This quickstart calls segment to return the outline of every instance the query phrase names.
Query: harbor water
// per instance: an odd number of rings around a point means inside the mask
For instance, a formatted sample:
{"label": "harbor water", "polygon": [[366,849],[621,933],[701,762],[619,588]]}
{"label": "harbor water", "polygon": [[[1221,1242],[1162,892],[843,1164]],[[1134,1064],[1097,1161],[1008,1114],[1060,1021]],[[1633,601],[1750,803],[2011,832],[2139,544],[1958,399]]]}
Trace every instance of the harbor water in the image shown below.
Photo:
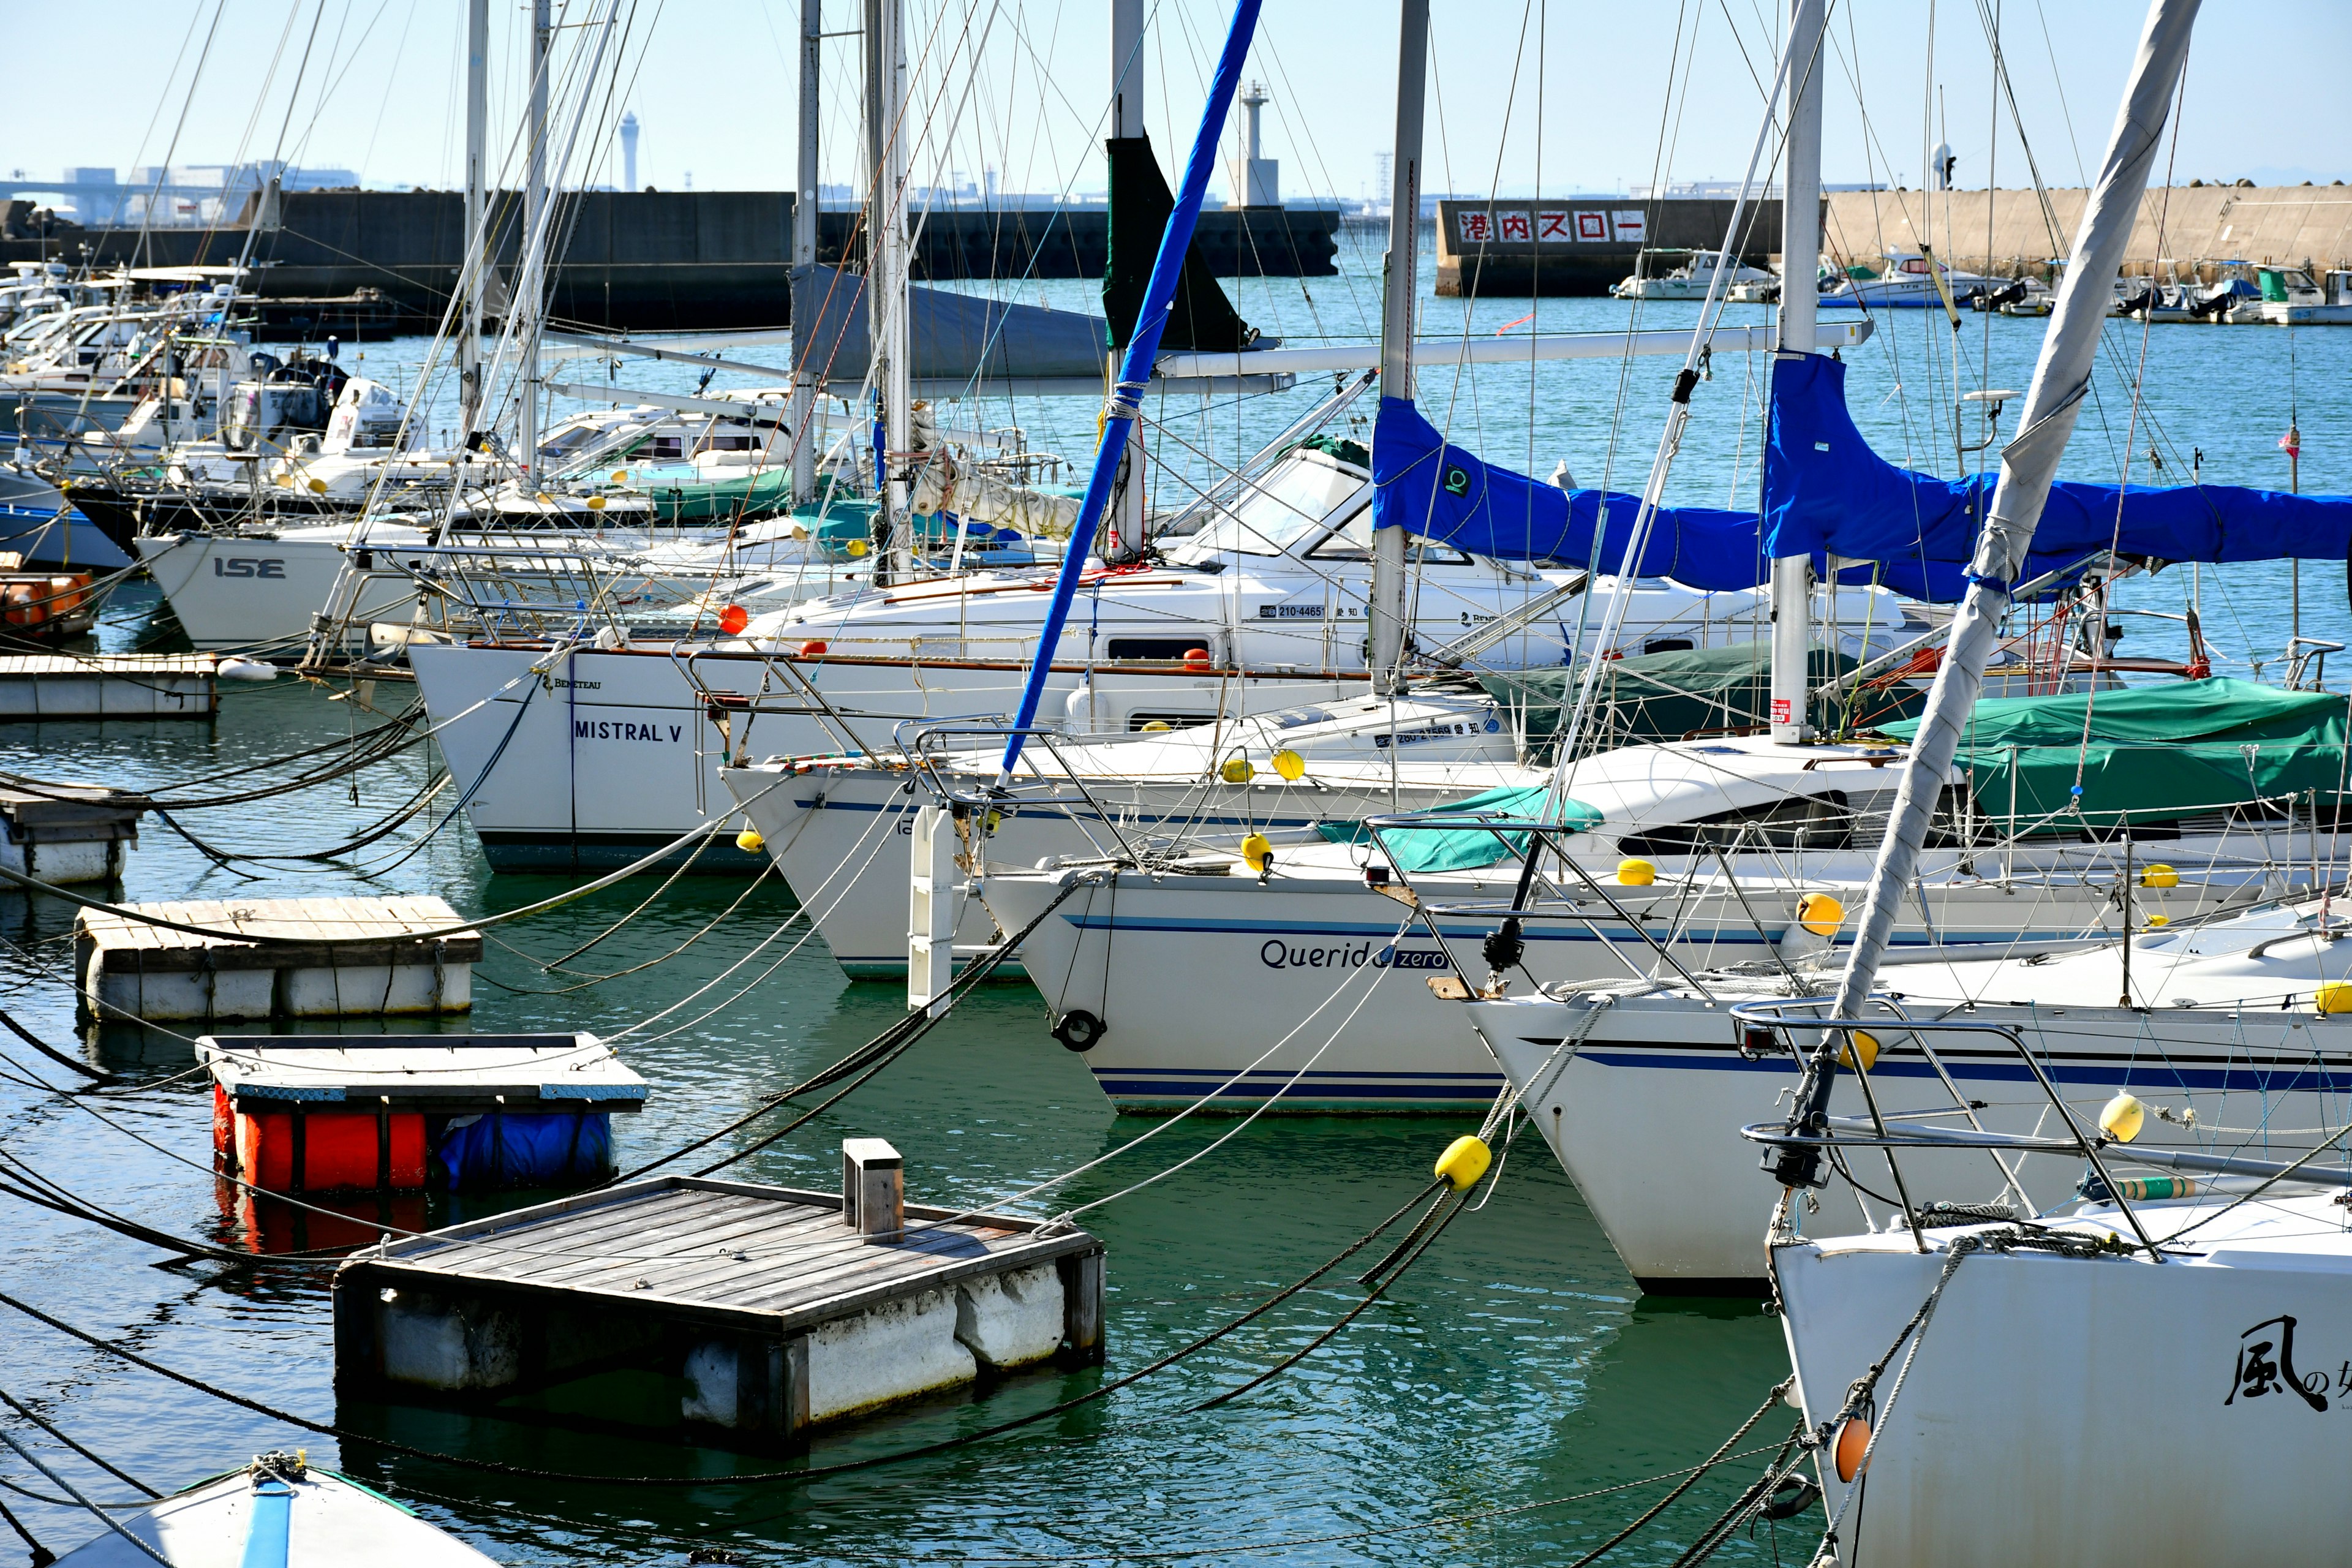
{"label": "harbor water", "polygon": [[[1228,1405],[1191,1412],[1302,1346],[1360,1300],[1360,1258],[1201,1353],[1092,1405],[948,1452],[812,1483],[727,1481],[776,1460],[636,1440],[560,1418],[529,1423],[336,1402],[325,1268],[170,1261],[152,1247],[10,1198],[0,1258],[6,1293],[193,1378],[311,1419],[503,1466],[614,1478],[588,1485],[404,1458],[297,1429],[112,1359],[13,1311],[0,1312],[0,1386],[131,1474],[165,1491],[271,1448],[301,1447],[511,1563],[671,1563],[715,1548],[747,1563],[1002,1562],[1563,1563],[1614,1534],[1722,1443],[1788,1371],[1779,1324],[1750,1304],[1641,1299],[1557,1164],[1532,1137],[1508,1150],[1497,1185],[1370,1310],[1293,1371]],[[1213,1331],[1334,1256],[1417,1192],[1460,1121],[1412,1119],[1127,1120],[1113,1116],[1024,984],[990,984],[898,1061],[791,1137],[724,1167],[735,1178],[830,1188],[843,1136],[884,1136],[905,1152],[909,1201],[1079,1216],[1108,1246],[1108,1367],[1025,1375],[818,1439],[812,1465],[913,1449],[1070,1398]],[[614,1128],[625,1169],[689,1142],[881,1031],[903,1012],[899,987],[845,980],[778,881],[640,879],[489,933],[468,1030],[587,1030],[613,1039],[655,1089],[646,1110]],[[11,1163],[131,1222],[237,1251],[344,1247],[484,1212],[488,1199],[352,1203],[348,1223],[240,1201],[210,1173],[210,1099],[185,1037],[157,1026],[77,1024],[69,907],[0,895],[1,1005],[31,1033],[121,1080],[70,1098],[67,1070],[0,1037],[0,1146]],[[2135,482],[2288,483],[2279,437],[2299,425],[2305,490],[2352,493],[2352,426],[2340,403],[2352,332],[2116,323],[2067,473]],[[558,879],[490,875],[446,791],[415,821],[337,862],[284,858],[352,837],[415,795],[433,763],[421,747],[347,780],[240,805],[182,810],[146,818],[122,900],[430,893],[486,916],[559,891]],[[287,678],[227,688],[216,722],[0,727],[0,772],[148,790],[179,802],[254,787],[253,764],[383,722],[415,690],[389,679],[357,693]],[[1656,439],[1672,360],[1425,373],[1422,405],[1460,443],[1499,463],[1636,490]],[[1853,413],[1881,454],[1951,473],[1953,385],[2024,387],[2042,322],[1897,311],[1851,361]],[[2352,642],[2342,563],[2168,569],[2127,585],[2119,604],[2176,613],[2197,593],[2218,672],[2277,679],[2290,635]],[[1675,500],[1753,505],[1762,358],[1717,359],[1675,475]],[[1371,331],[1379,259],[1355,251],[1339,279],[1235,284],[1244,317],[1296,343]],[[1171,399],[1150,412],[1165,482],[1201,471],[1184,445],[1238,453],[1305,409],[1307,390],[1244,405]],[[1795,1418],[1776,1409],[1712,1472],[1612,1560],[1665,1563],[1754,1477]],[[1428,300],[1423,333],[1622,329],[1633,309],[1615,300]],[[1067,399],[954,421],[1024,424],[1032,444],[1087,458],[1095,409]],[[1724,1562],[1802,1560],[1819,1515],[1727,1543]],[[54,1549],[87,1537],[88,1516],[11,1492],[8,1507]],[[152,639],[152,591],[132,585],[108,610],[100,647]],[[2122,653],[2180,656],[2179,622],[2134,618]],[[688,391],[692,370],[625,362],[618,384]],[[371,345],[368,374],[413,376],[421,343]],[[1020,298],[1078,306],[1086,285],[1027,284]],[[1042,1179],[1133,1147],[1051,1192],[1020,1196]],[[774,1122],[721,1140],[687,1169],[740,1152]],[[1651,305],[1641,325],[1687,323],[1696,307]],[[1759,1241],[1771,1193],[1760,1173],[1752,1194]]]}

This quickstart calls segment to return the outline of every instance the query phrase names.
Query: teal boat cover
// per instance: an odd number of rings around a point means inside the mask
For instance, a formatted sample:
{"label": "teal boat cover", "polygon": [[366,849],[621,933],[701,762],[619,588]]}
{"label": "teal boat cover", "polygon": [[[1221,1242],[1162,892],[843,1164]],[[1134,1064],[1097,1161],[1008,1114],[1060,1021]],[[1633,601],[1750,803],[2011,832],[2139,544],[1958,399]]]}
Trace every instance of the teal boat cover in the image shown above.
{"label": "teal boat cover", "polygon": [[[2332,815],[2347,792],[2347,698],[2342,694],[2288,690],[2219,678],[2088,694],[1982,700],[1961,742],[1955,764],[1967,774],[1979,815],[2007,816],[2013,786],[2016,816],[2045,833],[2147,826],[2260,803],[2280,811],[2295,796],[2295,810]],[[1883,724],[1883,732],[1907,741],[1916,733],[1916,719]]]}
{"label": "teal boat cover", "polygon": [[[1320,835],[1333,843],[1370,843],[1381,851],[1397,869],[1409,873],[1475,869],[1522,856],[1531,835],[1458,826],[1426,828],[1384,826],[1376,834],[1361,821],[1318,824]],[[1405,816],[1457,818],[1465,815],[1486,816],[1502,822],[1546,820],[1533,816],[1544,809],[1549,785],[1503,786],[1475,795],[1442,809]],[[1560,809],[1549,819],[1572,832],[1586,830],[1603,819],[1601,811],[1572,799],[1561,799]]]}

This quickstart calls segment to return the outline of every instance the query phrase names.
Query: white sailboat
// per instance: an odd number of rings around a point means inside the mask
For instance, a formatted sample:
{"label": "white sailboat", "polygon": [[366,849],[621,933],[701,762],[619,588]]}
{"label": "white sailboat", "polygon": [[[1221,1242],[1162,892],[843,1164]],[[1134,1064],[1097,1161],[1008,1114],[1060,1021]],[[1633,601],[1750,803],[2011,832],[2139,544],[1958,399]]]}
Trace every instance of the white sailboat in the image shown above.
{"label": "white sailboat", "polygon": [[[2334,1132],[2352,1079],[2352,1017],[2332,1009],[2352,959],[2317,901],[2252,910],[2190,931],[2145,930],[2125,949],[2112,942],[2048,955],[1948,962],[1912,952],[1883,973],[1885,999],[1867,1014],[1869,1089],[1850,1068],[1836,1074],[1827,1115],[1865,1119],[1871,1110],[2001,1134],[2052,1133],[2050,1102],[2013,1050],[1996,1041],[1905,1030],[1905,1019],[2011,1030],[2087,1124],[2115,1095],[2133,1093],[2150,1108],[2141,1147],[2294,1159]],[[1791,981],[1750,970],[1476,999],[1462,1009],[1642,1288],[1668,1294],[1761,1292],[1768,1263],[1759,1246],[1778,1192],[1758,1171],[1758,1152],[1737,1130],[1779,1120],[1807,1079],[1772,1019],[1825,1017],[1822,1003],[1791,1004]],[[2032,1214],[2065,1201],[2084,1170],[2069,1152],[2012,1156],[2006,1174],[1978,1148],[1904,1152],[1901,1177],[1913,1199],[2008,1205]],[[1851,1176],[1815,1192],[1806,1227],[1825,1236],[1885,1227],[1894,1180],[1876,1154],[1850,1154]],[[2138,924],[2164,915],[2177,889],[2138,889],[2132,900]]]}
{"label": "white sailboat", "polygon": [[297,1453],[271,1453],[235,1470],[134,1510],[100,1514],[109,1527],[55,1561],[62,1568],[150,1568],[159,1560],[176,1568],[234,1568],[264,1564],[299,1568],[487,1568],[495,1561],[423,1520],[407,1508],[343,1476],[310,1465]]}
{"label": "white sailboat", "polygon": [[[1156,733],[1088,735],[1082,728],[1094,689],[1082,685],[1066,701],[1074,735],[1032,741],[1015,773],[1021,788],[991,793],[1000,770],[994,753],[970,749],[988,738],[969,726],[907,727],[907,756],[782,759],[722,770],[720,776],[845,971],[854,976],[890,976],[908,970],[906,844],[915,811],[939,790],[974,803],[994,827],[970,839],[965,869],[983,878],[992,864],[1020,866],[1113,854],[1161,853],[1192,859],[1201,848],[1235,849],[1251,834],[1284,849],[1377,813],[1438,806],[1475,788],[1540,784],[1545,772],[1520,765],[1504,710],[1486,693],[1425,690],[1402,700],[1364,696]],[[958,889],[954,936],[959,953],[973,952],[1001,939],[986,902]]]}
{"label": "white sailboat", "polygon": [[[2288,1183],[2249,1201],[2250,1175],[2194,1200],[2087,1205],[2031,1225],[1927,1229],[1922,1246],[1906,1228],[1780,1244],[1772,1249],[1785,1331],[1804,1415],[1825,1442],[1817,1458],[1838,1562],[1937,1567],[1992,1563],[2062,1562],[2087,1568],[2287,1568],[2339,1559],[2352,1523],[2352,1503],[2339,1479],[2352,1460],[2352,1425],[2343,1421],[2352,1281],[2340,1158],[2326,1159],[2315,1183]],[[2163,1247],[2161,1263],[2132,1247],[2135,1220]],[[1932,1315],[1906,1334],[1904,1328],[1929,1302]]]}

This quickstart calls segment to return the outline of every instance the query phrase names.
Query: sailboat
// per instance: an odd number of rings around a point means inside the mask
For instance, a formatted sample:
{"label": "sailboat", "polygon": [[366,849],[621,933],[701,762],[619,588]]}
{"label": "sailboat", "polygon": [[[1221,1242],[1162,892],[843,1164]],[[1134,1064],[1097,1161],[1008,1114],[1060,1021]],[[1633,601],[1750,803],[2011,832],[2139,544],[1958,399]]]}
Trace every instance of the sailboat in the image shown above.
{"label": "sailboat", "polygon": [[[1082,609],[1048,629],[1056,578],[1050,566],[932,577],[902,570],[908,498],[894,492],[876,521],[875,554],[890,557],[891,575],[755,616],[717,636],[597,647],[509,638],[411,649],[411,662],[454,769],[478,783],[468,810],[494,865],[619,865],[731,809],[718,770],[727,761],[889,750],[902,722],[1011,712],[1035,658],[1045,659],[1048,721],[1060,721],[1074,692],[1086,691],[1087,727],[1134,731],[1352,700],[1375,684],[1376,583],[1417,582],[1412,625],[1390,624],[1431,648],[1501,621],[1484,657],[1496,666],[1559,665],[1577,639],[1575,605],[1591,574],[1533,550],[1425,537],[1385,567],[1377,561],[1373,472],[1361,447],[1320,433],[1373,384],[1349,377],[1186,514],[1157,521],[1187,529],[1140,558],[1140,455],[1116,492],[1115,548],[1086,563],[1072,589]],[[1150,372],[1180,385],[1234,375],[1227,363],[1292,353],[1256,347],[1202,268],[1186,262]],[[1627,630],[1676,636],[1703,622],[1761,624],[1762,605],[1751,590],[1720,595],[1675,582],[1649,582]],[[1106,308],[1115,339],[1133,333],[1139,311],[1126,294],[1139,268],[1119,263],[1106,279]],[[1139,162],[1139,134],[1113,138],[1113,173],[1126,192]],[[698,868],[737,871],[760,863],[722,847],[697,858]],[[887,321],[874,384],[897,385]],[[1589,531],[1610,499],[1586,491],[1577,503]],[[1658,335],[1685,353],[1689,333]],[[888,221],[869,226],[890,250]]]}
{"label": "sailboat", "polygon": [[251,1463],[136,1509],[114,1511],[89,1505],[106,1528],[54,1561],[72,1568],[147,1568],[158,1562],[186,1568],[237,1563],[310,1568],[488,1568],[495,1561],[427,1522],[402,1504],[335,1472],[312,1465],[299,1453],[274,1452],[256,1457]]}
{"label": "sailboat", "polygon": [[[1211,854],[1181,868],[1126,868],[1097,853],[1027,869],[991,862],[978,889],[1001,930],[1026,932],[1022,953],[1065,1037],[1084,1039],[1096,1081],[1122,1110],[1172,1110],[1201,1100],[1307,1110],[1458,1110],[1502,1089],[1502,1072],[1424,980],[1443,978],[1455,1001],[1512,974],[1554,988],[1654,980],[1736,961],[1769,973],[1835,950],[1911,751],[1890,732],[1821,742],[1808,724],[1812,574],[1825,556],[1881,563],[1887,578],[1927,596],[1958,597],[1989,499],[1982,480],[1911,474],[1872,455],[1845,411],[1843,364],[1806,352],[1811,300],[1782,300],[1783,351],[1773,367],[1764,518],[1740,545],[1678,528],[1646,542],[1717,563],[1773,562],[1773,722],[1769,735],[1701,737],[1566,759],[1548,787],[1497,789],[1426,818],[1370,824],[1343,843],[1275,851],[1270,864]],[[2314,820],[2249,833],[2262,792],[2188,765],[2201,734],[2233,764],[2235,721],[2202,725],[2238,694],[2211,686],[2143,696],[2028,698],[2011,721],[2062,731],[2067,773],[2087,714],[2106,700],[2110,724],[2132,726],[2192,793],[2168,814],[2059,825],[2074,799],[2010,795],[1988,765],[1938,774],[1934,849],[1906,885],[1890,939],[1913,955],[1945,947],[1999,953],[2052,952],[2123,929],[2116,889],[2134,833],[2167,832],[2167,868],[2203,918],[2309,884]],[[2053,489],[2044,531],[2013,581],[2028,592],[2108,551],[2172,560],[2338,554],[2351,534],[2342,502],[2208,487],[2159,491],[2062,483]],[[1392,395],[1382,405],[1389,474],[1412,473],[1443,442]],[[1447,446],[1439,468],[1477,475],[1520,518],[1528,487]],[[1814,204],[1795,195],[1784,205],[1783,255],[1812,254]],[[1789,189],[1812,188],[1817,140],[1791,139]],[[1539,831],[1543,896],[1530,908],[1529,837]],[[2329,716],[2309,710],[2306,742],[2329,743]]]}

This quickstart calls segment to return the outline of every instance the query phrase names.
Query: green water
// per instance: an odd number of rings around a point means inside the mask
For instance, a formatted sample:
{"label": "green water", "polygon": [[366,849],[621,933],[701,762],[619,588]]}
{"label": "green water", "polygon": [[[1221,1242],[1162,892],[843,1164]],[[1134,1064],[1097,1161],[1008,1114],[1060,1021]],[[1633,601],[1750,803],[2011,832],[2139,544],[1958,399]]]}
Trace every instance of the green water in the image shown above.
{"label": "green water", "polygon": [[[12,1313],[0,1313],[0,1385],[148,1484],[166,1490],[272,1447],[297,1446],[404,1500],[505,1562],[674,1562],[695,1545],[727,1545],[761,1563],[1044,1555],[1091,1561],[1184,1550],[1303,1562],[1555,1562],[1618,1528],[1663,1488],[1545,1507],[1553,1500],[1694,1463],[1729,1433],[1784,1371],[1777,1324],[1750,1310],[1643,1303],[1559,1168],[1532,1139],[1512,1152],[1497,1189],[1345,1333],[1278,1382],[1212,1414],[1182,1413],[1300,1346],[1360,1297],[1345,1269],[1210,1350],[1099,1404],[953,1453],[809,1486],[671,1488],[534,1483],[337,1446],[110,1361]],[[689,879],[560,975],[538,966],[601,931],[652,890],[644,881],[498,931],[477,978],[473,1028],[623,1030],[709,987],[622,1044],[655,1091],[643,1115],[615,1121],[625,1163],[678,1145],[881,1030],[903,1005],[895,986],[845,982],[815,942],[793,952],[789,896],[772,883],[712,928],[742,884]],[[1183,1171],[1084,1216],[1108,1247],[1108,1369],[1030,1374],[820,1441],[814,1462],[908,1447],[1069,1397],[1215,1328],[1338,1251],[1412,1195],[1461,1124],[1448,1120],[1263,1120]],[[157,1268],[154,1249],[11,1200],[0,1245],[5,1289],[170,1366],[299,1414],[481,1458],[601,1475],[696,1475],[768,1462],[550,1426],[338,1405],[331,1384],[331,1303],[317,1271]],[[750,1179],[831,1186],[843,1135],[885,1135],[906,1153],[910,1196],[960,1206],[986,1203],[1110,1152],[1160,1124],[1114,1117],[1076,1058],[1053,1043],[1026,985],[991,986],[866,1087],[791,1139],[729,1169]],[[232,1247],[350,1244],[373,1226],[244,1211],[208,1173],[209,1103],[184,1042],[163,1029],[112,1026],[76,1045],[67,908],[0,897],[8,1010],[41,1036],[126,1075],[126,1088],[89,1101],[123,1130],[16,1082],[0,1082],[0,1147],[95,1203],[159,1229]],[[344,732],[349,706],[285,680],[231,691],[215,724],[45,725],[0,731],[0,769],[132,784],[178,781]],[[295,798],[187,815],[217,847],[252,850],[332,841],[401,801],[424,775],[414,758]],[[354,893],[369,885],[348,872],[268,871],[251,882],[215,867],[149,817],[125,898]],[[381,888],[439,893],[467,912],[512,908],[563,885],[551,879],[488,877],[461,824],[431,835]],[[1104,1198],[1234,1131],[1228,1122],[1179,1125],[1025,1208],[1045,1213]],[[1628,1561],[1662,1561],[1753,1474],[1748,1463],[1697,1486]],[[89,1535],[88,1518],[10,1495],[9,1505],[53,1548]],[[658,967],[565,994],[541,994],[654,959],[708,931]],[[394,1224],[446,1223],[457,1210],[408,1201]],[[108,1499],[125,1489],[65,1456],[78,1483]],[[54,1082],[66,1074],[3,1041],[1,1054]],[[415,847],[422,824],[373,852],[386,860]],[[1738,1542],[1732,1559],[1769,1558],[1769,1542]],[[41,1485],[12,1458],[0,1478]]]}
{"label": "green water", "polygon": [[[1307,1563],[1559,1563],[1608,1536],[1663,1494],[1660,1487],[1563,1500],[1695,1463],[1730,1433],[1786,1371],[1777,1324],[1749,1308],[1642,1301],[1557,1164],[1532,1142],[1512,1152],[1496,1190],[1346,1332],[1280,1381],[1210,1414],[1183,1413],[1301,1346],[1360,1298],[1344,1270],[1194,1358],[1097,1405],[940,1456],[805,1486],[544,1484],[342,1447],[120,1364],[0,1311],[0,1385],[149,1484],[168,1489],[276,1447],[304,1445],[509,1563],[663,1563],[716,1545],[758,1562],[1166,1560],[1176,1554]],[[782,890],[686,880],[559,974],[541,967],[618,921],[654,890],[641,882],[493,933],[469,1026],[616,1035],[655,1096],[615,1131],[625,1163],[679,1146],[880,1031],[901,1009],[895,987],[846,983],[816,942],[801,944]],[[1411,1195],[1462,1122],[1265,1120],[1180,1172],[1083,1216],[1108,1247],[1108,1369],[1030,1375],[820,1441],[814,1463],[908,1448],[1069,1398],[1215,1328],[1329,1257]],[[154,1249],[4,1198],[4,1289],[169,1365],[304,1415],[499,1462],[616,1477],[720,1475],[746,1461],[571,1428],[336,1405],[325,1282],[315,1270],[160,1268]],[[70,989],[70,910],[0,895],[0,1005],[43,1037],[124,1074],[125,1086],[93,1101],[113,1128],[1,1066],[0,1148],[89,1199],[155,1228],[235,1247],[366,1240],[373,1208],[348,1227],[240,1208],[209,1173],[209,1109],[184,1040],[157,1028],[78,1036]],[[865,1089],[789,1140],[729,1168],[745,1178],[830,1186],[842,1136],[885,1135],[906,1153],[910,1196],[960,1207],[990,1203],[1132,1142],[1157,1124],[1113,1117],[1077,1060],[1048,1039],[1034,993],[1013,984],[988,988]],[[2305,431],[2305,489],[2352,491],[2352,426],[2339,402],[2352,332],[2112,325],[2096,403],[2068,457],[2074,478],[2174,479],[2196,461],[2216,481],[2283,484],[2276,438],[2293,413]],[[1583,482],[1634,488],[1654,439],[1671,362],[1641,361],[1621,387],[1613,364],[1423,376],[1422,400],[1459,441],[1539,474],[1565,457]],[[0,726],[0,770],[155,788],[278,754],[376,721],[312,687],[231,687],[216,723]],[[490,878],[463,824],[414,823],[347,866],[221,868],[150,816],[122,896],[132,899],[433,891],[469,914],[515,907],[562,887],[553,879]],[[2288,635],[2352,636],[2341,563],[2249,566],[2206,572],[2198,586],[2221,672],[2276,677]],[[1883,453],[1948,473],[1951,330],[1913,312],[1849,359],[1855,416]],[[346,784],[184,816],[225,849],[286,851],[336,842],[404,801],[426,776],[415,752]],[[1743,504],[1754,487],[1753,366],[1722,362],[1701,394],[1675,498]],[[1377,257],[1354,250],[1342,279],[1241,285],[1243,313],[1297,342],[1369,332]],[[1157,457],[1181,469],[1187,440],[1234,450],[1303,409],[1306,390],[1260,405],[1154,409]],[[1046,1214],[1109,1196],[1234,1130],[1184,1122],[1024,1208]],[[1663,1563],[1755,1473],[1751,1458],[1709,1477],[1613,1561]],[[1961,335],[1966,384],[2022,385],[2042,324],[1969,319]],[[1094,409],[1074,398],[1007,409],[1043,444],[1084,457]],[[1528,311],[1527,300],[1428,301],[1423,330],[1490,332]],[[1546,300],[1533,323],[1548,331],[1624,325],[1614,300]],[[58,1549],[92,1533],[88,1517],[9,1494],[9,1506]],[[1805,1561],[1808,1531],[1730,1543],[1727,1562]],[[2179,567],[2126,589],[2126,603],[2178,611],[2192,580]],[[2139,620],[2123,652],[2184,652],[2176,623]],[[134,640],[152,604],[127,593],[110,614],[109,646]],[[413,377],[417,344],[371,345],[370,368]],[[679,390],[691,368],[631,364],[627,384]],[[447,1222],[459,1211],[415,1201],[392,1215],[403,1226]],[[0,1037],[0,1055],[59,1082],[65,1075]],[[68,1458],[69,1474],[107,1498],[124,1489]],[[1083,283],[1021,289],[1081,306]],[[1686,321],[1693,307],[1651,307],[1643,325]],[[0,1480],[33,1480],[9,1458]]]}

